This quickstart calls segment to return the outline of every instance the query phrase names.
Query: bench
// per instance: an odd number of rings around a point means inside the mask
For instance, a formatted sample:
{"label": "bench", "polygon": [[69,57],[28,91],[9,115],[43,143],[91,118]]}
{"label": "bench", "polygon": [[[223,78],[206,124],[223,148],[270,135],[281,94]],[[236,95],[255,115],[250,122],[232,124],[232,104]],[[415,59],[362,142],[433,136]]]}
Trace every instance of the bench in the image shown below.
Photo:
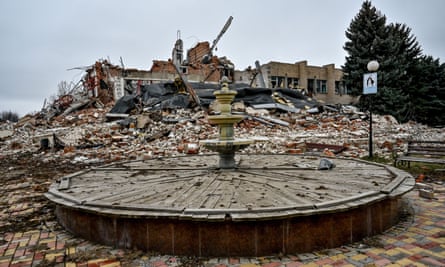
{"label": "bench", "polygon": [[394,162],[394,166],[406,166],[410,167],[410,162],[417,162],[435,164],[445,164],[445,141],[428,141],[412,140],[408,142],[408,146],[407,151],[404,155],[397,157]]}

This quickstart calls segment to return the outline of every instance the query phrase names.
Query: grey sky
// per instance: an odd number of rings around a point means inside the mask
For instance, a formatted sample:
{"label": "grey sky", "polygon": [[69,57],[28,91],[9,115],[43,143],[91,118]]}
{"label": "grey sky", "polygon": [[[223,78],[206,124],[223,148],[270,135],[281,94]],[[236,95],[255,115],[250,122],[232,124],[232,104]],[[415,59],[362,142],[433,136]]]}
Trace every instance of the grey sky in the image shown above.
{"label": "grey sky", "polygon": [[[238,69],[244,69],[258,60],[262,63],[277,61],[292,63],[306,59],[310,65],[323,65],[333,63],[339,68],[344,62],[345,52],[342,48],[346,40],[344,33],[353,18],[360,11],[362,0],[278,0],[274,1],[244,0],[213,1],[209,0],[164,0],[160,1],[140,0],[121,1],[113,0],[82,0],[68,1],[46,0],[2,0],[0,4],[0,73],[1,77],[0,96],[0,111],[10,110],[21,115],[40,110],[45,99],[57,93],[57,86],[60,81],[77,81],[83,76],[83,71],[67,69],[94,64],[97,59],[109,59],[117,65],[121,56],[127,67],[149,69],[154,59],[166,60],[171,57],[171,52],[179,30],[187,50],[199,41],[213,41],[230,15],[234,17],[230,27],[218,44],[215,55],[228,57]],[[445,0],[375,0],[371,3],[387,17],[387,22],[398,22],[408,24],[426,54],[440,59],[443,64],[445,57],[445,25],[444,20]]]}

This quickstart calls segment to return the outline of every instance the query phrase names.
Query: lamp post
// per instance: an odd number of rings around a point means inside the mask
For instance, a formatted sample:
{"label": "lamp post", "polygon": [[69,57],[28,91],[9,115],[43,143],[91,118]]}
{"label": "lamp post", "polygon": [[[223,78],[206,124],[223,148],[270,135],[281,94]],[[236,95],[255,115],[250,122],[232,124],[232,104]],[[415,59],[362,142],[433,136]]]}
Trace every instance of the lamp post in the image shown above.
{"label": "lamp post", "polygon": [[[363,79],[363,94],[368,94],[372,95],[377,93],[377,71],[379,67],[379,63],[375,60],[373,60],[369,62],[368,61],[367,68],[370,73],[368,73],[364,74]],[[373,134],[372,129],[372,96],[370,96],[369,105],[369,112],[370,116],[369,125],[369,158],[373,158],[373,142],[372,138]]]}

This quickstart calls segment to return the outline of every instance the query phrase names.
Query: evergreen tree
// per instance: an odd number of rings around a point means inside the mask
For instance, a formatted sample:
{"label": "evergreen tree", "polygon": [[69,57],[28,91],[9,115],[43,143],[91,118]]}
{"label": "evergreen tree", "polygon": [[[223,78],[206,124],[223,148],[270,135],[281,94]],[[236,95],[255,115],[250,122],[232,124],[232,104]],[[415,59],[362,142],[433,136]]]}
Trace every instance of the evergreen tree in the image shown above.
{"label": "evergreen tree", "polygon": [[445,64],[440,64],[439,59],[435,59],[431,56],[423,56],[418,59],[417,63],[414,67],[413,74],[410,82],[414,85],[409,92],[409,100],[407,103],[406,117],[402,121],[412,120],[434,126],[445,126]]}
{"label": "evergreen tree", "polygon": [[357,96],[362,94],[363,86],[363,75],[367,70],[367,66],[368,62],[375,59],[381,62],[381,58],[379,56],[385,48],[388,32],[386,26],[386,17],[381,15],[371,4],[368,0],[362,4],[362,8],[351,22],[349,27],[345,33],[349,40],[345,43],[344,48],[348,54],[345,64],[342,67],[345,75],[344,80],[347,87],[350,91],[352,95]]}
{"label": "evergreen tree", "polygon": [[381,61],[381,66],[378,72],[379,80],[379,85],[378,92],[375,96],[371,96],[374,102],[373,111],[382,114],[392,114],[397,120],[402,121],[406,116],[409,101],[411,97],[411,92],[417,89],[411,78],[414,74],[418,59],[421,53],[421,49],[415,37],[411,33],[411,29],[403,24],[396,23],[387,26],[388,35],[380,55]]}
{"label": "evergreen tree", "polygon": [[386,17],[373,7],[370,1],[366,0],[358,13],[351,22],[349,27],[345,33],[348,40],[344,46],[347,55],[343,68],[345,84],[353,95],[358,96],[362,94],[363,86],[363,75],[368,72],[367,63],[372,60],[377,60],[380,66],[378,72],[378,92],[374,95],[364,95],[360,97],[359,107],[367,109],[371,107],[373,112],[392,115],[401,122],[412,120],[432,125],[445,125],[445,64],[440,65],[439,61],[422,55],[422,50],[416,39],[411,33],[411,29],[404,24],[396,23],[386,25]]}

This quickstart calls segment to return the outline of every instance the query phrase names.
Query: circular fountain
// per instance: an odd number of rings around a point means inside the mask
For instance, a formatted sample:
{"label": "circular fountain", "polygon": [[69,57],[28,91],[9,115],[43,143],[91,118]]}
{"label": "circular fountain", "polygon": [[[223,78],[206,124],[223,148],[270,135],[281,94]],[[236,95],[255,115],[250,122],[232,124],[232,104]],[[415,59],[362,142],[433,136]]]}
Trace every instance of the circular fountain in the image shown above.
{"label": "circular fountain", "polygon": [[282,253],[296,253],[335,247],[360,240],[366,237],[380,233],[397,223],[401,214],[402,196],[414,187],[414,177],[393,167],[359,160],[335,158],[329,160],[335,162],[335,168],[324,170],[319,168],[322,157],[295,155],[234,154],[237,150],[251,144],[251,140],[233,138],[233,124],[243,118],[230,113],[230,103],[237,92],[229,90],[225,81],[221,90],[214,92],[222,112],[218,115],[209,116],[209,121],[218,125],[220,134],[217,140],[203,140],[201,144],[219,153],[218,154],[156,158],[148,160],[120,162],[94,168],[63,177],[51,185],[46,197],[56,203],[56,215],[60,223],[68,230],[87,239],[117,247],[134,248],[168,254],[206,256],[258,256]]}

